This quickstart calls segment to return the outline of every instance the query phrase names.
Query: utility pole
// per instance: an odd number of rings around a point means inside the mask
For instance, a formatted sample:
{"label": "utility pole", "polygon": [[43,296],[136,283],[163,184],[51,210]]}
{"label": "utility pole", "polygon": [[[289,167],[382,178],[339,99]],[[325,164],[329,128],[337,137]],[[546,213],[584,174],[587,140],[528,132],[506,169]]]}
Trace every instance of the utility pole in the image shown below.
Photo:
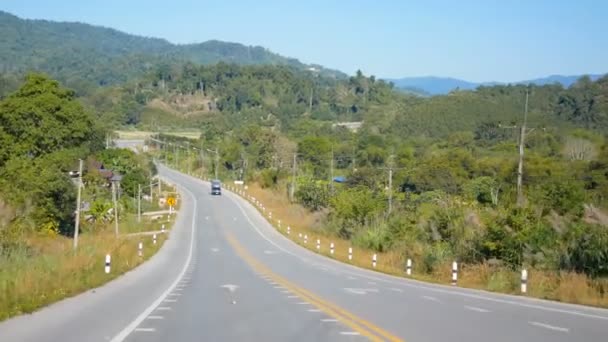
{"label": "utility pole", "polygon": [[117,197],[116,193],[117,191],[116,186],[116,182],[112,182],[112,196],[114,209],[115,223],[115,235],[117,238],[119,233],[118,222],[117,204],[117,200],[116,197]]}
{"label": "utility pole", "polygon": [[292,182],[290,190],[290,199],[293,203],[294,199],[295,189],[296,180],[297,160],[296,161],[297,155],[298,154],[294,153],[293,158],[292,177]]}
{"label": "utility pole", "polygon": [[388,192],[388,215],[390,215],[392,211],[392,194],[393,196],[392,189],[393,168],[393,155],[391,155],[389,161],[389,167]]}
{"label": "utility pole", "polygon": [[352,172],[354,173],[356,169],[356,148],[353,148],[352,163]]}
{"label": "utility pole", "polygon": [[523,124],[520,131],[519,158],[517,180],[517,206],[520,207],[522,206],[524,201],[522,188],[523,176],[524,147],[526,134],[526,130],[528,109],[528,103],[529,93],[526,89],[526,94],[524,114],[524,119]]}
{"label": "utility pole", "polygon": [[312,108],[313,94],[313,89],[312,86],[310,90],[309,105],[309,114],[313,113],[312,112]]}
{"label": "utility pole", "polygon": [[141,221],[141,188],[141,184],[138,184],[138,223],[142,222]]}
{"label": "utility pole", "polygon": [[205,167],[204,162],[204,151],[201,147],[200,153],[201,163],[201,178],[204,178]]}
{"label": "utility pole", "polygon": [[159,174],[157,174],[158,188],[159,195],[158,193],[159,200],[160,199],[162,192],[161,183],[161,179]]}
{"label": "utility pole", "polygon": [[330,170],[330,189],[332,196],[334,192],[334,154],[333,145],[331,151]]}
{"label": "utility pole", "polygon": [[73,244],[74,251],[78,248],[79,227],[80,220],[81,202],[82,182],[83,160],[79,158],[79,169],[78,180],[77,201],[76,205],[75,226]]}
{"label": "utility pole", "polygon": [[215,151],[216,155],[215,172],[215,179],[218,179],[219,160],[219,146],[218,148],[216,144],[216,149]]}
{"label": "utility pole", "polygon": [[190,143],[188,140],[186,143],[186,151],[187,169],[187,174],[190,174],[191,169],[190,152]]}

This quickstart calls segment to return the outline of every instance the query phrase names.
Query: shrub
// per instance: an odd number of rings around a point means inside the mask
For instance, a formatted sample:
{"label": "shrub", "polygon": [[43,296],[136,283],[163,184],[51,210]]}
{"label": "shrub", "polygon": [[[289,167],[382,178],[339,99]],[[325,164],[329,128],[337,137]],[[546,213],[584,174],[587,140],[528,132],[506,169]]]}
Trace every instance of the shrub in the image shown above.
{"label": "shrub", "polygon": [[295,194],[298,201],[305,207],[311,210],[316,211],[328,206],[329,193],[328,188],[326,182],[309,180],[305,181],[300,183]]}

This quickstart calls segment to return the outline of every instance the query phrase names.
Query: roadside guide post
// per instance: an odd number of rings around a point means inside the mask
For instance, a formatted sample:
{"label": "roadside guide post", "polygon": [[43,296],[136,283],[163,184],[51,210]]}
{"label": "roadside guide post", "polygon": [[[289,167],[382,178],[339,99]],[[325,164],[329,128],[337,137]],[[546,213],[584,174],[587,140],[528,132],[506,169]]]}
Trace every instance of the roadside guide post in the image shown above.
{"label": "roadside guide post", "polygon": [[108,274],[110,273],[111,265],[111,258],[110,254],[106,254],[105,259],[105,273]]}

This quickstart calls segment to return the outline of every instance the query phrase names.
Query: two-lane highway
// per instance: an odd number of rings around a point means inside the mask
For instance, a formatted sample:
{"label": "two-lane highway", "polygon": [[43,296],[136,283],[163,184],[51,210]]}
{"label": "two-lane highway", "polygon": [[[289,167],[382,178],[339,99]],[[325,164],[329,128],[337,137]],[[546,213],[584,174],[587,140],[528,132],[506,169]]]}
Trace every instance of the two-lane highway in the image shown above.
{"label": "two-lane highway", "polygon": [[176,226],[165,246],[146,264],[101,288],[51,306],[32,315],[19,317],[0,324],[0,341],[323,341],[394,340],[419,341],[608,341],[608,310],[585,307],[424,283],[382,274],[344,264],[302,248],[280,234],[246,201],[227,191],[221,196],[210,196],[210,184],[159,166],[160,175],[179,186],[184,201]]}

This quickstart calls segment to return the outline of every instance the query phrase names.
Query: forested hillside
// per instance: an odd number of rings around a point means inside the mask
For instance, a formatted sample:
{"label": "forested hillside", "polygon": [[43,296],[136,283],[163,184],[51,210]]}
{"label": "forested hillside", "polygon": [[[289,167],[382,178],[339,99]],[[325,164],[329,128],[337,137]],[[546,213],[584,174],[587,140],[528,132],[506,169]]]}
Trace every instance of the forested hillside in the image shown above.
{"label": "forested hillside", "polygon": [[552,131],[579,127],[599,131],[608,128],[605,99],[607,76],[593,82],[588,78],[582,78],[568,89],[558,85],[530,86],[518,85],[483,87],[471,91],[456,91],[448,95],[423,98],[396,92],[389,83],[359,73],[345,80],[322,77],[286,66],[243,66],[221,63],[209,66],[201,66],[190,63],[156,66],[135,83],[130,83],[118,88],[99,88],[85,99],[103,115],[113,115],[106,120],[117,125],[132,124],[155,131],[184,128],[198,128],[215,122],[215,129],[228,130],[235,126],[254,123],[280,130],[289,135],[297,134],[299,125],[317,126],[347,121],[364,121],[363,128],[385,136],[445,137],[456,131],[474,131],[484,124],[501,126],[500,132],[511,132],[506,127],[517,125],[523,117],[525,91],[529,91],[529,124]]}
{"label": "forested hillside", "polygon": [[190,61],[203,64],[212,64],[221,61],[240,64],[259,64],[288,65],[298,69],[314,67],[326,75],[344,77],[342,73],[316,66],[305,65],[296,59],[281,56],[259,46],[245,46],[241,44],[217,41],[209,41],[198,44],[174,45],[163,39],[142,37],[128,34],[112,29],[80,23],[55,22],[43,20],[24,20],[0,10],[0,73],[21,75],[32,70],[45,72],[60,80],[80,93],[84,93],[93,87],[117,84],[139,77],[153,66],[160,63],[173,63],[177,61]]}

